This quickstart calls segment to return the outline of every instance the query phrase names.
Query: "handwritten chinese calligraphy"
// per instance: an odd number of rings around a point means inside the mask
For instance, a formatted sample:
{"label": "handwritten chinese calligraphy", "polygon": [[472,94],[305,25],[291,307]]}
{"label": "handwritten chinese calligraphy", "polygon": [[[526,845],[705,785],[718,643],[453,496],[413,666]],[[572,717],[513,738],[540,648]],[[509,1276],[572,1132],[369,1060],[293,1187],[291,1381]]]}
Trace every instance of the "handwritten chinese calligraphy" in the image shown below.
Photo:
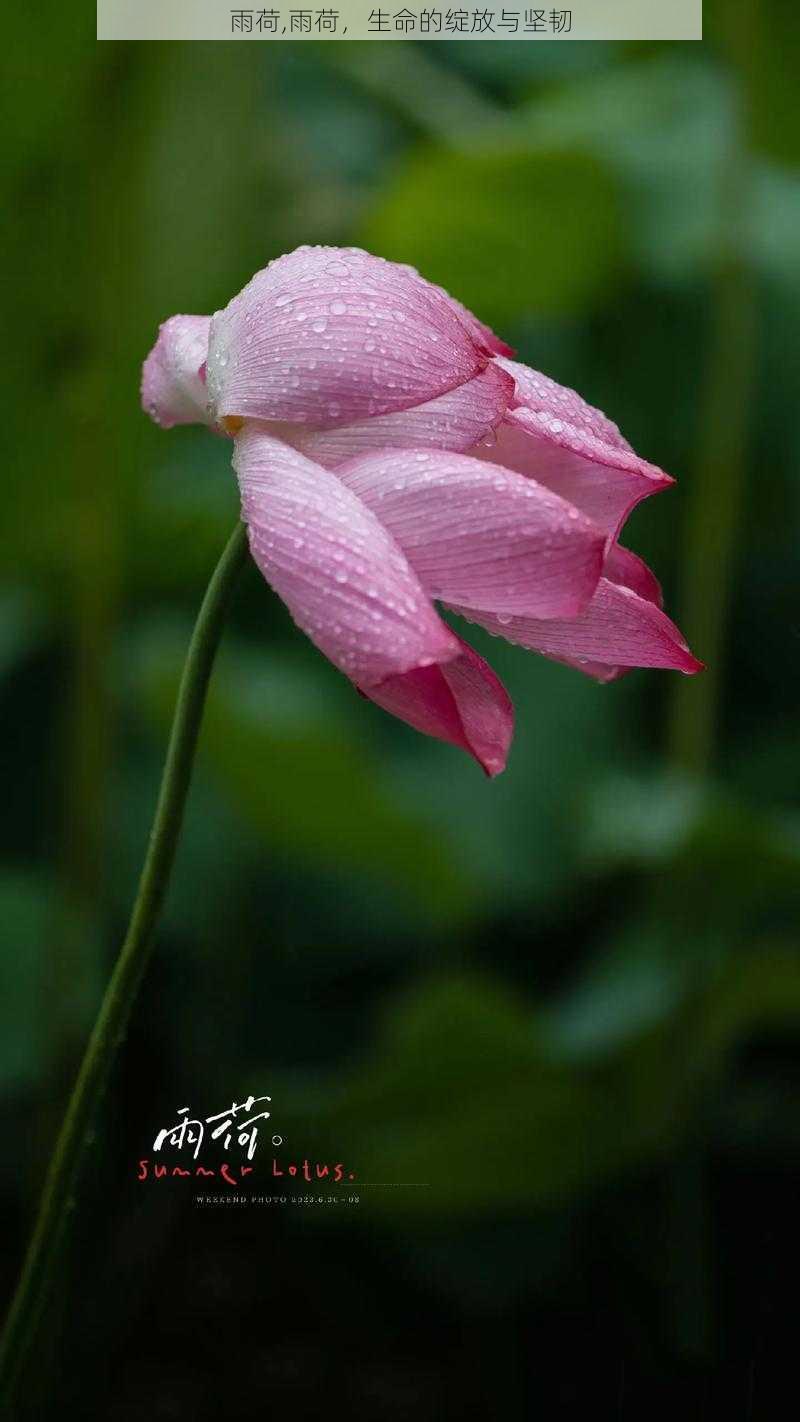
{"label": "handwritten chinese calligraphy", "polygon": [[[213,1126],[209,1133],[210,1139],[215,1141],[224,1138],[222,1143],[227,1151],[235,1136],[238,1146],[247,1147],[247,1159],[252,1159],[255,1153],[258,1137],[258,1122],[269,1118],[270,1112],[267,1108],[250,1116],[254,1106],[262,1102],[271,1102],[271,1097],[264,1095],[257,1097],[249,1095],[243,1103],[233,1102],[229,1108],[200,1120],[189,1117],[189,1106],[180,1108],[177,1113],[179,1119],[175,1125],[164,1128],[158,1132],[153,1143],[153,1151],[161,1151],[165,1144],[181,1152],[187,1146],[194,1146],[193,1159],[197,1158],[203,1143],[207,1126]],[[245,1113],[245,1118],[236,1120],[239,1112]]]}

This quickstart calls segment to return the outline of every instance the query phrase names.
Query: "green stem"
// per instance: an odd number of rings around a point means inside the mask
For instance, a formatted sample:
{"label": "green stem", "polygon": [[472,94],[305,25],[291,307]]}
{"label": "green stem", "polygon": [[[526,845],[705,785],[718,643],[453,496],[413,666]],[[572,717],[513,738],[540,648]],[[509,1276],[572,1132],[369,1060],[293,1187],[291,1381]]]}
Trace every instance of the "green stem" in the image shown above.
{"label": "green stem", "polygon": [[755,8],[751,0],[737,0],[725,13],[724,33],[739,78],[720,186],[717,249],[711,332],[697,461],[685,508],[684,584],[680,620],[692,648],[708,665],[700,677],[679,679],[674,691],[669,732],[672,763],[692,775],[706,775],[711,768],[727,638],[727,618],[739,532],[745,501],[748,448],[756,372],[758,323],[756,282],[748,247],[748,221],[751,204],[752,166],[748,140],[749,122],[746,76],[754,41]]}
{"label": "green stem", "polygon": [[156,925],[165,897],[181,828],[208,684],[236,579],[247,557],[246,527],[240,523],[233,533],[210,580],[191,638],[181,681],[154,821],[127,934],[107,989],[80,1068],[49,1169],[38,1214],[0,1347],[0,1397],[9,1406],[35,1337],[36,1327],[46,1302],[89,1141],[90,1130],[124,1034],[151,953]]}

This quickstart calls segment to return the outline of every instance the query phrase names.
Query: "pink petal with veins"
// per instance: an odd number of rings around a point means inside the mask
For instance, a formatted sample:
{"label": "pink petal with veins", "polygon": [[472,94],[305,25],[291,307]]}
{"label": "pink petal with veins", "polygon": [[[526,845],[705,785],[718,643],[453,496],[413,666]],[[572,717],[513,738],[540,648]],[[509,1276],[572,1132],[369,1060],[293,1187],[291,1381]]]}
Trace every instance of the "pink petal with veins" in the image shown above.
{"label": "pink petal with veins", "polygon": [[141,402],[144,409],[157,424],[164,428],[193,423],[210,424],[203,368],[207,355],[211,317],[195,315],[174,315],[160,326],[157,341],[143,364],[141,384]]}
{"label": "pink petal with veins", "polygon": [[601,411],[584,400],[576,391],[561,385],[550,377],[522,363],[500,357],[496,363],[515,379],[516,403],[532,411],[553,416],[562,420],[574,429],[591,435],[608,446],[632,452],[630,444],[622,435],[617,425]]}
{"label": "pink petal with veins", "polygon": [[602,578],[589,605],[578,617],[567,620],[547,620],[490,614],[455,605],[453,610],[509,641],[571,664],[594,675],[599,663],[610,673],[622,667],[656,667],[676,669],[686,674],[693,674],[703,669],[703,664],[693,656],[677,628],[657,606],[629,589]]}
{"label": "pink petal with veins", "polygon": [[466,643],[459,639],[462,651],[453,661],[388,678],[365,694],[378,705],[424,733],[468,750],[491,778],[504,770],[513,733],[514,719],[513,705],[504,686],[488,664]]}
{"label": "pink petal with veins", "polygon": [[332,662],[366,691],[390,676],[454,659],[460,653],[459,641],[437,614],[396,542],[371,510],[333,474],[249,422],[237,437],[233,461],[240,485],[243,518],[248,526],[252,554],[263,575],[286,604],[296,623]]}
{"label": "pink petal with veins", "polygon": [[497,430],[495,443],[472,451],[478,457],[491,459],[537,480],[578,506],[611,537],[615,537],[631,511],[643,498],[668,488],[675,481],[660,469],[637,456],[617,428],[604,414],[585,403],[576,393],[515,362],[500,358],[496,363],[515,377],[517,407],[510,410]]}
{"label": "pink petal with veins", "polygon": [[491,354],[484,342],[469,331],[451,302],[436,288],[401,267],[354,248],[303,247],[270,263],[212,321],[207,372],[209,394],[217,419],[235,431],[241,418],[304,423],[329,428],[421,404],[471,379],[485,368]]}
{"label": "pink petal with veins", "polygon": [[[663,608],[663,598],[660,584],[650,568],[636,554],[616,543],[612,543],[606,553],[603,570],[604,577],[619,586],[627,587],[639,596],[652,603],[659,608]],[[558,659],[602,683],[607,683],[621,678],[631,671],[632,667],[590,662],[583,658],[579,661],[564,657]]]}
{"label": "pink petal with veins", "polygon": [[466,450],[485,437],[496,427],[505,414],[514,390],[513,379],[493,362],[485,370],[471,380],[432,400],[410,408],[333,429],[317,430],[299,425],[277,424],[273,426],[274,433],[314,459],[330,468],[334,468],[353,457],[370,450],[396,448]]}
{"label": "pink petal with veins", "polygon": [[654,573],[640,557],[614,541],[608,548],[604,562],[603,576],[613,583],[628,588],[642,598],[653,603],[659,608],[663,608],[663,598],[661,586]]}
{"label": "pink petal with veins", "polygon": [[482,322],[470,311],[454,298],[450,298],[470,330],[486,347],[494,356],[513,357],[514,349],[495,334],[489,326]]}
{"label": "pink petal with veins", "polygon": [[338,468],[337,473],[350,490],[375,513],[401,548],[429,596],[475,608],[547,618],[574,616],[586,606],[595,590],[603,562],[605,537],[589,520],[550,491],[513,472],[466,456],[444,451],[405,451],[373,452]]}

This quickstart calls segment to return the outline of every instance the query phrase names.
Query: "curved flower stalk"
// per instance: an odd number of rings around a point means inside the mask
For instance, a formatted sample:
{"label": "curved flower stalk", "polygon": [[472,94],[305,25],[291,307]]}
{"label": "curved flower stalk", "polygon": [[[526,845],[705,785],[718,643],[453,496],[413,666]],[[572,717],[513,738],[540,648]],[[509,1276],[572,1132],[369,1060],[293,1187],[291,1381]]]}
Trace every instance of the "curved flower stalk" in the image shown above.
{"label": "curved flower stalk", "polygon": [[52,1155],[34,1227],[0,1341],[0,1410],[8,1416],[33,1349],[67,1228],[74,1197],[91,1141],[91,1130],[153,946],[155,931],[167,889],[180,833],[206,695],[216,652],[239,573],[247,558],[245,528],[239,523],[228,541],[210,581],[197,618],[184,665],[154,820],[126,936],[104,996]]}
{"label": "curved flower stalk", "polygon": [[416,272],[354,249],[304,247],[269,264],[215,317],[175,316],[165,323],[143,369],[144,407],[161,426],[200,421],[235,440],[233,456],[253,558],[303,631],[364,695],[418,729],[468,750],[491,776],[504,769],[513,730],[512,701],[488,665],[438,616],[435,601],[497,635],[608,682],[635,666],[673,668],[690,675],[702,667],[662,610],[659,583],[642,562],[617,541],[627,516],[641,500],[670,486],[673,479],[637,455],[612,422],[571,390],[511,359],[511,350],[470,312]]}

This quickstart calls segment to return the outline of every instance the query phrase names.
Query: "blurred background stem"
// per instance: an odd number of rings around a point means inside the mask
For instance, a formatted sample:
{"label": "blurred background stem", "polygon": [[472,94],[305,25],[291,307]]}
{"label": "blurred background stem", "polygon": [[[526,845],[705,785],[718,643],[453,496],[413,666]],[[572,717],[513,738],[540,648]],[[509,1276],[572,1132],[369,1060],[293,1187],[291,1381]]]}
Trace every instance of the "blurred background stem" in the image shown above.
{"label": "blurred background stem", "polygon": [[732,251],[723,255],[719,270],[697,465],[686,502],[683,571],[682,623],[687,639],[707,663],[707,671],[693,683],[683,680],[675,687],[670,732],[672,759],[679,768],[700,775],[709,769],[724,671],[727,615],[735,561],[737,537],[744,503],[747,450],[755,359],[755,294],[752,274],[740,253]]}
{"label": "blurred background stem", "polygon": [[479,134],[483,140],[505,127],[505,117],[501,109],[467,80],[429,56],[422,44],[409,45],[401,42],[384,47],[372,45],[367,53],[362,45],[341,44],[325,49],[325,61],[336,72],[344,74],[367,93],[375,96],[382,105],[393,110],[426,137],[456,148],[463,146],[469,135]]}
{"label": "blurred background stem", "polygon": [[[116,707],[109,671],[126,571],[122,530],[130,526],[132,493],[138,471],[136,445],[118,438],[130,397],[115,354],[124,331],[135,337],[143,287],[143,224],[140,213],[150,126],[128,117],[145,103],[156,67],[150,56],[111,51],[98,55],[84,77],[75,129],[58,138],[67,155],[59,180],[65,201],[59,240],[70,251],[75,294],[69,296],[69,359],[63,358],[54,382],[59,414],[59,481],[64,487],[69,538],[54,518],[50,536],[58,548],[64,615],[65,664],[56,743],[60,787],[56,849],[59,892],[54,898],[41,1010],[47,1025],[47,1090],[37,1126],[43,1154],[58,1127],[103,987],[107,897],[109,774],[114,757]],[[91,144],[94,156],[91,175],[80,169],[80,156]],[[120,302],[121,291],[129,293],[129,304]],[[89,303],[77,293],[92,292]]]}
{"label": "blurred background stem", "polygon": [[[752,0],[738,0],[726,10],[724,41],[738,68],[726,159],[720,171],[716,260],[712,285],[709,341],[699,419],[696,462],[685,503],[680,620],[689,643],[706,663],[706,671],[696,679],[678,678],[673,694],[669,730],[670,761],[680,772],[700,778],[713,774],[727,647],[727,628],[739,533],[745,506],[748,457],[757,364],[757,291],[752,259],[749,215],[752,204],[753,167],[749,143],[747,77],[753,15]],[[669,1287],[675,1351],[697,1361],[712,1356],[715,1308],[707,1141],[700,1135],[675,1156],[667,1177],[666,1224]],[[676,1061],[690,1051],[695,1025],[690,1016],[672,1043]],[[669,875],[656,888],[666,917],[676,885]],[[702,956],[692,955],[694,983],[699,990],[705,969]]]}
{"label": "blurred background stem", "polygon": [[211,578],[196,622],[183,672],[153,827],[126,938],[107,989],[73,1090],[45,1185],[39,1213],[5,1329],[0,1354],[0,1397],[10,1403],[34,1339],[71,1211],[92,1124],[126,1028],[149,959],[158,918],[165,898],[182,823],[209,679],[235,583],[247,553],[246,529],[240,522],[233,533]]}
{"label": "blurred background stem", "polygon": [[750,50],[751,0],[741,0],[727,12],[726,41],[738,63],[740,82],[734,97],[735,109],[728,137],[728,157],[720,176],[718,237],[715,279],[712,288],[711,325],[694,474],[688,485],[684,511],[683,592],[679,619],[689,643],[708,666],[696,680],[678,679],[673,696],[669,736],[672,762],[682,771],[701,776],[711,770],[720,696],[725,674],[726,628],[739,529],[744,508],[747,462],[757,358],[757,291],[750,250],[748,216],[753,182],[748,136],[746,85],[741,75]]}

